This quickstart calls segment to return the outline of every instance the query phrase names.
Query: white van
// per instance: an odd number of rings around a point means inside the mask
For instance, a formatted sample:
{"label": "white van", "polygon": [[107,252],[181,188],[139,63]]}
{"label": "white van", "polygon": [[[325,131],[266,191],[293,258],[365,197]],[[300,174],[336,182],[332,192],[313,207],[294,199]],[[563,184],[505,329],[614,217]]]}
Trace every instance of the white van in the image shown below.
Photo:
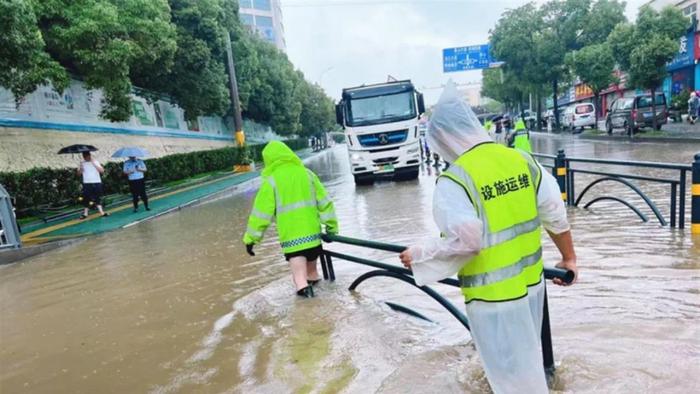
{"label": "white van", "polygon": [[575,104],[568,107],[565,112],[563,127],[574,130],[579,129],[582,131],[586,127],[596,128],[595,115],[595,106],[591,103],[578,103],[580,104]]}

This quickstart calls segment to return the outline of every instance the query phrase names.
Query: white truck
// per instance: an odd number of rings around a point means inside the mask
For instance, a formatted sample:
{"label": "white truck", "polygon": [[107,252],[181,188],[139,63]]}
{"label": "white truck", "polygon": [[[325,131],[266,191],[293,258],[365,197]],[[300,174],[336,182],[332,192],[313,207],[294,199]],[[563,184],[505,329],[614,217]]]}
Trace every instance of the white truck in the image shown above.
{"label": "white truck", "polygon": [[419,173],[420,153],[419,117],[425,110],[422,93],[417,92],[410,79],[343,89],[341,101],[336,105],[336,119],[345,131],[351,169],[356,184],[370,184],[378,177],[391,177],[396,180],[405,180],[416,179]]}

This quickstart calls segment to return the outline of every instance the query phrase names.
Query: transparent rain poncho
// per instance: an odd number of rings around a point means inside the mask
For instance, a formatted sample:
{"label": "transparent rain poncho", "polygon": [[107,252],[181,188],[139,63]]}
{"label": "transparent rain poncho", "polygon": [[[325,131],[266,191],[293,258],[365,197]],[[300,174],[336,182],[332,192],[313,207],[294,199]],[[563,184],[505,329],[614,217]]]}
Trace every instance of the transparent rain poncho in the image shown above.
{"label": "transparent rain poncho", "polygon": [[[540,335],[543,308],[544,284],[530,287],[528,296],[512,301],[493,303],[473,301],[466,305],[467,316],[471,327],[471,333],[493,391],[497,393],[547,393],[541,350]],[[460,186],[448,180],[440,179],[436,187],[433,205],[433,215],[437,225],[444,237],[432,239],[410,248],[414,258],[413,273],[418,285],[427,284],[456,274],[463,264],[478,253],[481,248],[482,224],[473,206]],[[465,152],[477,145],[493,141],[454,84],[450,81],[433,109],[427,139],[430,148],[452,164]],[[538,211],[544,227],[556,234],[569,230],[565,208],[562,202],[556,182],[551,175],[543,170],[542,181],[538,195]]]}

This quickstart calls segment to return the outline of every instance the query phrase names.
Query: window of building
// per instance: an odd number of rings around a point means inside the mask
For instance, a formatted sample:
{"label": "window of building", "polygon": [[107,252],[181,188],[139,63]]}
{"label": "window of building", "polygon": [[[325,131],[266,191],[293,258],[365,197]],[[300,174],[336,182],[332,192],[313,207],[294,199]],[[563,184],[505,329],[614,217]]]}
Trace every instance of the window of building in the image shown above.
{"label": "window of building", "polygon": [[683,9],[682,11],[684,15],[692,19],[693,18],[695,17],[697,10],[697,4],[691,4]]}
{"label": "window of building", "polygon": [[239,0],[239,7],[242,8],[253,8],[253,3],[252,5],[253,0]]}
{"label": "window of building", "polygon": [[271,1],[269,0],[253,0],[253,4],[254,2],[253,8],[257,9],[258,10],[270,11],[271,9]]}
{"label": "window of building", "polygon": [[273,27],[273,21],[271,17],[255,15],[255,25],[261,27]]}
{"label": "window of building", "polygon": [[239,14],[241,22],[245,25],[250,26],[254,25],[254,16],[249,14],[248,14],[243,13]]}
{"label": "window of building", "polygon": [[255,29],[260,37],[267,41],[274,43],[276,42],[276,35],[274,29],[271,27],[266,27],[256,26]]}

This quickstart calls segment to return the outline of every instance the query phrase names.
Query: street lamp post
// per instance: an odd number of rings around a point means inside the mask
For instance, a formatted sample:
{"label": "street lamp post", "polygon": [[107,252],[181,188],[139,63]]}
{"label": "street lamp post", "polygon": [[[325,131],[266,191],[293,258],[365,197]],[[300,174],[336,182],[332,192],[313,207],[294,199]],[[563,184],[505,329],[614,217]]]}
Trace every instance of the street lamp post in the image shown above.
{"label": "street lamp post", "polygon": [[245,135],[243,131],[243,128],[241,112],[236,75],[230,37],[230,33],[226,32],[225,36],[226,44],[228,69],[229,69],[230,90],[230,94],[233,107],[233,116],[235,132],[235,138],[238,146],[244,146],[245,142]]}

